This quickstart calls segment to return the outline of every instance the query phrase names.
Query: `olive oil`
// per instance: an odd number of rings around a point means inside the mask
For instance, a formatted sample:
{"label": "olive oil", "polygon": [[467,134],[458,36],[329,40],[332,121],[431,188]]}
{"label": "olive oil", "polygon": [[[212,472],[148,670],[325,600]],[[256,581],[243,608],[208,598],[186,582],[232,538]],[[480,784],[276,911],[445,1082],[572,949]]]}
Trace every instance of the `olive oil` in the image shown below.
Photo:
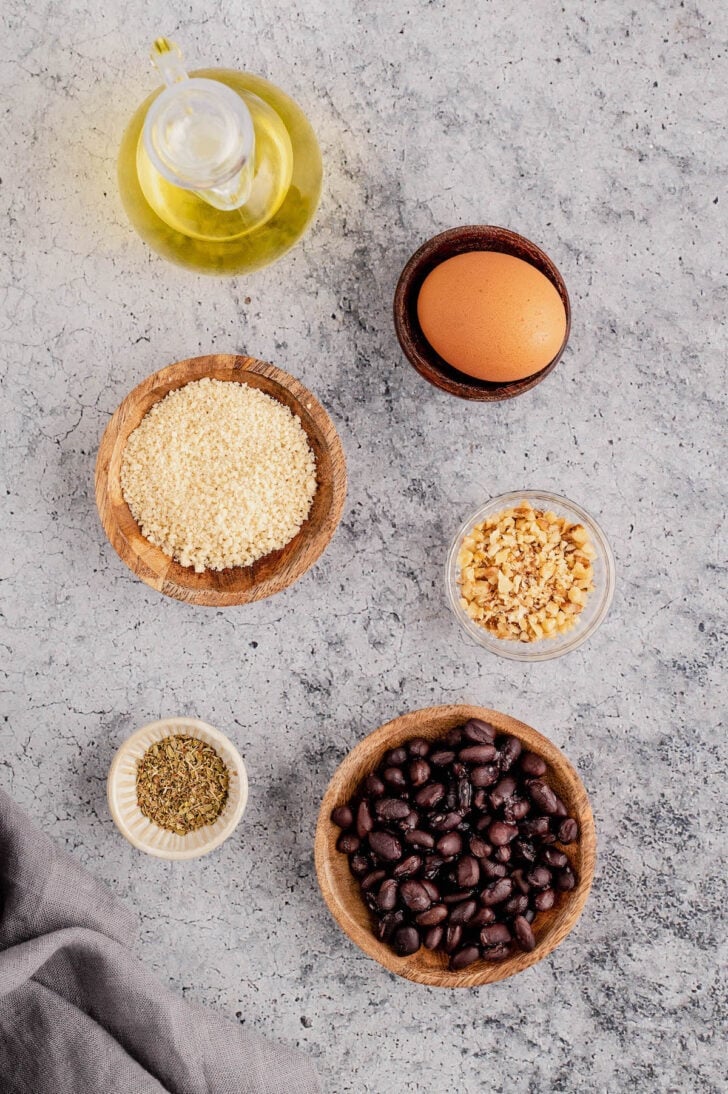
{"label": "olive oil", "polygon": [[[139,235],[163,257],[196,270],[214,274],[234,274],[252,270],[276,261],[301,237],[313,217],[320,197],[322,170],[320,152],[312,128],[296,103],[270,82],[251,74],[225,69],[211,69],[192,72],[186,86],[198,87],[198,80],[218,82],[239,96],[252,124],[252,152],[232,182],[195,185],[172,182],[166,165],[169,158],[186,165],[192,153],[228,155],[228,132],[203,131],[211,123],[203,117],[196,129],[194,110],[178,110],[171,125],[166,117],[162,136],[167,145],[158,154],[144,128],[152,106],[165,89],[159,88],[137,109],[123,137],[118,162],[119,187],[126,212]],[[185,86],[186,73],[182,70],[175,87]]]}

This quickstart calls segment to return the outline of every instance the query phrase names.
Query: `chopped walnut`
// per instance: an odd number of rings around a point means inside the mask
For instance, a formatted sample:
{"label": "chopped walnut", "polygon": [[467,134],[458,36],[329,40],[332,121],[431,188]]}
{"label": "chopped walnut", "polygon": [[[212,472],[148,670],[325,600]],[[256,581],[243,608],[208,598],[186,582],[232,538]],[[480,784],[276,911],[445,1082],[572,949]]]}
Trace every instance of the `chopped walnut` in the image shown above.
{"label": "chopped walnut", "polygon": [[461,543],[458,556],[461,605],[471,619],[500,639],[529,642],[559,635],[573,627],[594,586],[592,561],[597,556],[586,529],[552,512],[534,509],[525,501],[517,506],[490,517],[470,530]]}

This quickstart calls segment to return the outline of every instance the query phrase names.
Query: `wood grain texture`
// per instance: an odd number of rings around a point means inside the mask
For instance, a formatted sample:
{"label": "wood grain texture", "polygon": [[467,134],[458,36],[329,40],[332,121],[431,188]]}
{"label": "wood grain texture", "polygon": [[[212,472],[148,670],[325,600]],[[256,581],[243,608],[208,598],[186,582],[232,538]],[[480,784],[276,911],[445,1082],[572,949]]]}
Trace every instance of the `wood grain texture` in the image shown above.
{"label": "wood grain texture", "polygon": [[[553,370],[560,359],[568,341],[571,323],[570,301],[564,281],[556,266],[542,250],[523,236],[504,228],[487,225],[472,225],[453,228],[430,239],[411,256],[400,277],[394,297],[394,320],[397,336],[403,351],[414,368],[433,385],[455,396],[476,401],[498,401],[512,398],[533,388]],[[559,351],[547,366],[533,375],[520,380],[499,383],[489,382],[470,377],[449,365],[432,347],[424,336],[417,317],[417,301],[422,283],[435,266],[455,255],[474,250],[493,251],[508,254],[528,262],[545,275],[557,289],[566,311],[566,331]]]}
{"label": "wood grain texture", "polygon": [[[320,888],[330,911],[343,931],[366,953],[390,971],[418,983],[445,988],[475,987],[505,979],[534,965],[548,955],[566,938],[581,914],[591,887],[596,859],[596,838],[594,822],[587,794],[579,776],[560,749],[533,728],[497,711],[470,705],[446,705],[414,711],[389,722],[364,738],[346,757],[333,776],[321,804],[315,840],[315,861]],[[361,898],[358,880],[351,874],[347,856],[336,850],[339,829],[329,820],[332,809],[349,801],[365,776],[379,764],[385,752],[418,735],[432,740],[473,717],[488,721],[500,731],[518,737],[526,748],[542,756],[550,766],[546,778],[579,823],[580,839],[572,845],[558,847],[566,853],[579,881],[573,891],[562,894],[552,911],[539,913],[533,925],[537,946],[531,953],[519,953],[499,963],[479,961],[459,972],[449,971],[447,955],[422,948],[410,957],[399,957],[375,936],[369,911]]]}
{"label": "wood grain texture", "polygon": [[[346,467],[342,445],[331,419],[312,393],[293,377],[274,366],[251,357],[235,355],[209,355],[176,362],[147,378],[124,399],[107,425],[99,448],[95,477],[96,499],[101,522],[112,545],[125,563],[145,583],[164,594],[192,604],[219,607],[244,604],[271,596],[292,584],[320,557],[331,539],[341,517],[346,494]],[[283,549],[268,554],[250,566],[198,573],[189,567],[183,567],[143,537],[121,492],[120,471],[126,440],[150,408],[172,390],[204,377],[249,384],[285,404],[298,416],[316,458],[317,486],[309,516],[297,534]]]}

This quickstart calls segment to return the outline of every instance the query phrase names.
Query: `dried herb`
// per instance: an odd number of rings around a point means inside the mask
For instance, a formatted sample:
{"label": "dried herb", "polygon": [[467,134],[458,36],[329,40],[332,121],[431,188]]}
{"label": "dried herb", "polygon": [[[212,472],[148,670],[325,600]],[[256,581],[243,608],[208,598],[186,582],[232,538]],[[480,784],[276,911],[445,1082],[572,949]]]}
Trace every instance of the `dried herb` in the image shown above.
{"label": "dried herb", "polygon": [[229,773],[223,761],[213,747],[203,741],[187,735],[175,735],[166,737],[152,745],[138,762],[136,783],[139,808],[146,817],[161,827],[182,835],[215,822],[224,808],[228,797]]}

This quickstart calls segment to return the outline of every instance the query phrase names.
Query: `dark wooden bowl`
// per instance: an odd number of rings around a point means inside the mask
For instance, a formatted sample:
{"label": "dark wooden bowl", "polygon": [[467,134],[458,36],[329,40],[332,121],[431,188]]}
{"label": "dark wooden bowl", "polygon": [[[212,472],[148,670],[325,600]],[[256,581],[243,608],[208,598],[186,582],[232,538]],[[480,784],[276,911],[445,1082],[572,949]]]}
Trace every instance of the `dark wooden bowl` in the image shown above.
{"label": "dark wooden bowl", "polygon": [[[596,859],[596,837],[593,816],[585,788],[574,768],[556,745],[529,726],[499,712],[470,705],[447,705],[415,711],[390,721],[363,739],[346,757],[333,776],[321,804],[315,840],[315,860],[319,884],[325,900],[337,923],[358,947],[392,973],[426,985],[451,988],[480,986],[507,978],[541,961],[566,938],[581,914],[591,887]],[[373,933],[371,916],[361,897],[359,883],[350,870],[347,856],[335,849],[339,831],[329,818],[333,809],[348,802],[366,775],[379,765],[385,753],[416,736],[434,739],[471,718],[480,718],[494,725],[501,732],[518,737],[526,748],[540,755],[549,764],[548,781],[579,825],[579,841],[566,846],[557,845],[567,855],[579,881],[574,889],[561,895],[553,910],[539,913],[533,925],[537,945],[531,953],[518,953],[499,963],[479,961],[458,972],[449,970],[447,955],[422,948],[411,956],[399,957]]]}
{"label": "dark wooden bowl", "polygon": [[[528,239],[504,228],[486,225],[472,225],[450,229],[430,239],[411,256],[400,277],[394,297],[394,320],[397,336],[403,351],[414,368],[433,385],[455,396],[475,401],[499,401],[517,396],[536,386],[553,370],[560,359],[568,341],[571,323],[570,302],[565,284],[557,268],[547,255]],[[556,288],[564,305],[566,316],[566,331],[561,347],[553,359],[539,372],[520,380],[505,382],[489,382],[470,377],[449,365],[428,343],[418,321],[417,302],[421,286],[432,269],[443,261],[456,255],[474,250],[493,251],[508,254],[528,262],[545,275]]]}
{"label": "dark wooden bowl", "polygon": [[[340,520],[346,493],[346,471],[344,453],[334,425],[319,401],[298,380],[272,365],[250,357],[233,355],[210,355],[177,362],[148,377],[124,399],[108,423],[99,448],[95,478],[97,506],[104,530],[119,556],[142,581],[166,595],[197,605],[220,607],[243,604],[268,597],[290,586],[318,559],[327,546]],[[300,420],[316,459],[317,487],[309,516],[295,537],[282,549],[268,554],[250,566],[198,573],[191,567],[183,567],[144,538],[121,492],[120,473],[123,453],[128,436],[137,427],[149,409],[172,390],[204,377],[243,383],[256,387],[290,408]]]}

